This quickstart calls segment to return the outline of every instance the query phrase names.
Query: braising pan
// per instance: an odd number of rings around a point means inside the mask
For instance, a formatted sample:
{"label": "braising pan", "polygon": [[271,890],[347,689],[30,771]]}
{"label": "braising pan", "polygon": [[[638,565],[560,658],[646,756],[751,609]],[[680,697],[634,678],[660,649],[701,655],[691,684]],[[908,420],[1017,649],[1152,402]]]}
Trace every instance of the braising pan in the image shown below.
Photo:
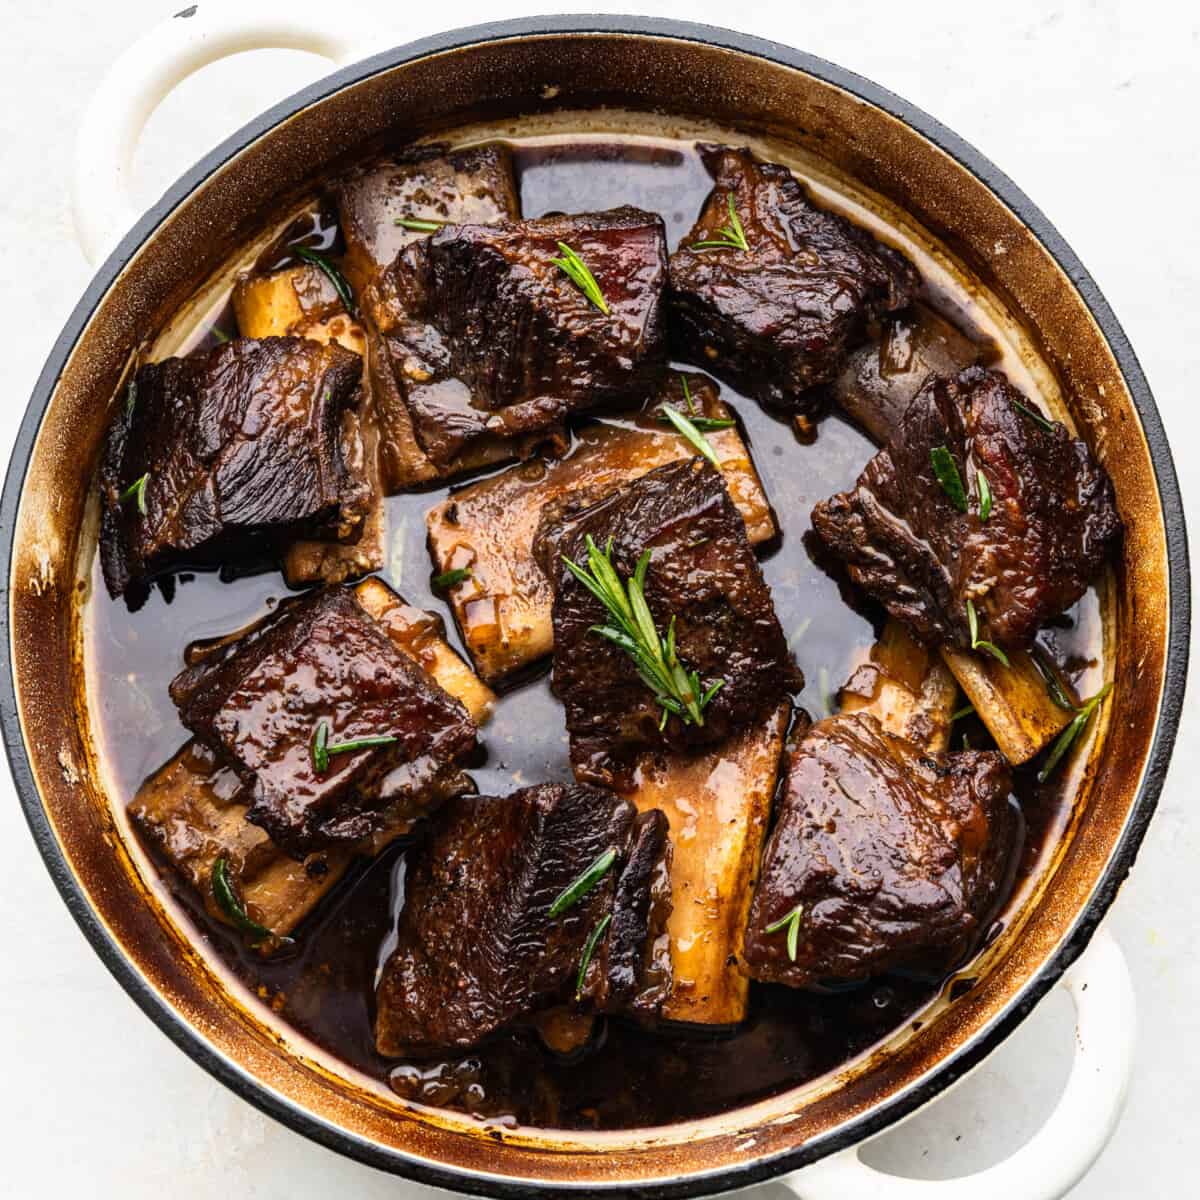
{"label": "braising pan", "polygon": [[[6,583],[3,731],[19,792],[38,845],[67,904],[105,963],[149,1017],[185,1051],[253,1104],[321,1143],[380,1168],[457,1190],[510,1197],[575,1190],[645,1196],[702,1195],[798,1171],[788,1183],[802,1196],[1060,1196],[1097,1155],[1118,1116],[1132,1045],[1132,994],[1119,950],[1102,936],[1070,973],[1131,866],[1162,786],[1182,703],[1188,643],[1189,583],[1183,514],[1168,445],[1147,384],[1112,312],[1073,253],[1030,201],[978,153],[932,119],[874,84],[797,51],[725,30],[639,18],[528,19],[457,31],[361,58],[265,113],[191,168],[109,253],[52,350],[21,426],[3,495]],[[488,1129],[466,1117],[415,1110],[354,1078],[244,997],[186,938],[119,830],[88,720],[78,617],[95,536],[88,489],[117,384],[132,354],[276,207],[375,137],[416,137],[490,120],[518,127],[569,111],[594,128],[689,129],[705,123],[790,145],[860,188],[865,204],[894,208],[978,279],[1014,314],[1075,424],[1112,475],[1127,536],[1111,581],[1105,623],[1116,688],[1080,770],[1078,798],[1069,826],[1019,913],[973,967],[975,985],[922,1024],[830,1077],[720,1116],[649,1130],[594,1134]],[[1064,974],[1078,1004],[1080,1049],[1068,1090],[1048,1126],[1016,1157],[971,1180],[917,1185],[879,1176],[857,1161],[855,1145],[931,1100],[992,1050]],[[356,53],[329,18],[244,14],[198,6],[177,15],[118,61],[89,115],[82,138],[76,204],[81,237],[93,255],[128,221],[121,176],[144,115],[175,82],[212,59],[259,46],[297,47],[349,62]]]}

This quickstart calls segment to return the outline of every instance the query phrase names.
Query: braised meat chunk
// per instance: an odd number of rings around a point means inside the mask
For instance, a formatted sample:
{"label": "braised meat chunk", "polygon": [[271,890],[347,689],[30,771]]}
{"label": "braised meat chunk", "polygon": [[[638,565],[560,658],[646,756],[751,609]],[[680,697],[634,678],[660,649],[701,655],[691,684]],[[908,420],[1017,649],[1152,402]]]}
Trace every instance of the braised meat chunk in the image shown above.
{"label": "braised meat chunk", "polygon": [[344,427],[357,400],[361,365],[357,356],[339,347],[295,338],[270,338],[259,341],[241,339],[186,357],[141,366],[109,434],[100,471],[102,564],[107,588],[113,596],[181,564],[217,563],[255,550],[274,551],[297,537],[319,533],[348,540],[356,534],[370,505],[370,489],[347,458]]}
{"label": "braised meat chunk", "polygon": [[[723,741],[732,731],[770,714],[790,688],[801,686],[768,590],[746,535],[746,527],[718,471],[698,457],[662,466],[598,500],[585,494],[547,507],[534,544],[537,560],[553,583],[553,690],[564,702],[572,765],[578,778],[630,790],[636,758],[647,750],[694,749]],[[562,559],[588,568],[589,544],[605,553],[622,582],[635,576],[645,555],[643,596],[659,638],[673,648],[696,712],[678,704],[661,704],[627,646],[595,632],[595,627],[614,623],[607,608]]]}
{"label": "braised meat chunk", "polygon": [[896,969],[934,973],[950,969],[980,931],[981,923],[1002,897],[1014,848],[1017,816],[1009,803],[1010,772],[1000,753],[969,751],[930,756],[914,744],[883,731],[873,716],[863,713],[828,718],[812,727],[794,750],[777,822],[767,842],[760,879],[751,910],[743,957],[752,978],[802,987],[857,980]]}
{"label": "braised meat chunk", "polygon": [[451,152],[443,145],[414,147],[358,167],[347,173],[335,186],[340,228],[347,246],[343,269],[357,291],[364,291],[407,245],[428,235],[431,230],[448,223],[490,224],[520,217],[510,149],[501,143],[489,143]]}
{"label": "braised meat chunk", "polygon": [[[396,946],[382,971],[377,994],[376,1046],[384,1056],[414,1055],[477,1045],[497,1031],[559,1004],[578,1003],[586,1010],[653,1016],[670,992],[670,963],[663,932],[670,909],[668,872],[670,849],[666,820],[659,811],[642,814],[609,792],[585,786],[542,784],[504,796],[462,796],[448,802],[434,818],[428,839],[408,855]],[[570,889],[577,897],[569,904],[563,896]]]}
{"label": "braised meat chunk", "polygon": [[250,786],[247,820],[262,826],[279,846],[299,857],[321,845],[359,840],[400,816],[417,815],[445,796],[470,786],[459,766],[476,745],[476,727],[465,707],[395,645],[384,628],[366,612],[349,588],[329,588],[280,606],[275,614],[242,636],[219,645],[174,678],[170,691],[185,726],[244,778]]}
{"label": "braised meat chunk", "polygon": [[919,280],[906,259],[842,217],[815,206],[785,166],[757,161],[748,150],[708,144],[699,150],[714,183],[697,222],[670,260],[670,321],[671,348],[684,359],[698,363],[771,409],[807,415],[819,402],[810,389],[835,377],[847,353],[864,337],[868,321],[907,306]]}
{"label": "braised meat chunk", "polygon": [[[661,218],[628,207],[607,212],[492,225],[451,225],[408,246],[383,275],[371,304],[379,334],[371,380],[384,425],[395,442],[393,472],[397,479],[441,477],[502,453],[526,453],[537,442],[560,435],[563,420],[572,412],[638,402],[655,389],[666,361],[660,309],[666,276],[665,234]],[[591,299],[554,260],[571,258],[571,251],[585,264],[600,291]]]}
{"label": "braised meat chunk", "polygon": [[975,367],[950,378],[932,377],[907,408],[890,443],[868,463],[855,488],[816,505],[812,520],[818,535],[846,562],[850,577],[930,645],[945,642],[964,648],[986,641],[997,647],[1027,648],[1040,626],[1076,602],[1119,540],[1122,528],[1110,479],[1082,441],[1071,438],[1064,425],[1047,423],[999,373]]}

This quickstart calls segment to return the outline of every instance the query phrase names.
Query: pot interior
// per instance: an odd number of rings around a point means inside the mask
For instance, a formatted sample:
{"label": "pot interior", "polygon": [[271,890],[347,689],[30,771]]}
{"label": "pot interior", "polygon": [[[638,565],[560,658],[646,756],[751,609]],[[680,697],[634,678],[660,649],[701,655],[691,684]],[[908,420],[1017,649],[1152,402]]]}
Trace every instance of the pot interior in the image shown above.
{"label": "pot interior", "polygon": [[[455,1169],[457,1187],[502,1188],[495,1178],[598,1185],[667,1180],[686,1188],[733,1164],[757,1174],[796,1164],[936,1091],[935,1075],[1012,1019],[1078,923],[1132,827],[1161,701],[1169,627],[1167,537],[1151,453],[1127,380],[1084,298],[1031,227],[963,164],[899,118],[812,71],[686,37],[573,32],[471,40],[364,68],[312,95],[294,114],[255,131],[167,197],[119,273],[102,279],[80,309],[32,446],[14,536],[10,597],[11,647],[23,743],[48,825],[44,850],[61,857],[61,881],[95,917],[94,934],[140,1001],[188,1033],[189,1049],[294,1125],[379,1164],[443,1180]],[[195,932],[127,825],[128,780],[121,778],[95,675],[95,501],[90,482],[113,403],[135,353],[160,357],[189,348],[223,304],[232,276],[323,176],[386,140],[440,139],[466,145],[496,135],[530,147],[561,142],[666,146],[709,140],[750,144],[762,157],[788,163],[821,200],[906,250],[929,283],[998,344],[1009,378],[1084,436],[1112,475],[1127,533],[1123,557],[1085,605],[1097,661],[1085,683],[1112,673],[1117,690],[1095,725],[1093,746],[1059,782],[1074,803],[1061,807],[988,949],[903,1029],[843,1067],[728,1112],[656,1128],[593,1133],[505,1127],[403,1102],[378,1080],[348,1066],[279,1018]]]}

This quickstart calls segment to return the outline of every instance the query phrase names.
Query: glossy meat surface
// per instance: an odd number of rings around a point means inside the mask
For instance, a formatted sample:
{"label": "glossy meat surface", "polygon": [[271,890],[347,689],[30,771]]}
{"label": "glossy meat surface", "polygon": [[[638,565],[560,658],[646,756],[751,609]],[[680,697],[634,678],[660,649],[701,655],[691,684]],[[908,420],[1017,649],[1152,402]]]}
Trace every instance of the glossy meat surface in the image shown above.
{"label": "glossy meat surface", "polygon": [[[632,805],[609,792],[585,786],[542,784],[504,796],[462,796],[448,802],[434,818],[427,840],[408,854],[396,945],[382,972],[377,993],[376,1045],[384,1056],[421,1055],[441,1049],[473,1047],[501,1029],[561,1003],[573,1001],[588,936],[609,918],[585,970],[579,1001],[586,1010],[629,1011],[652,1017],[670,991],[670,967],[662,932],[670,908],[667,875],[670,850],[665,817],[654,811],[639,816]],[[608,849],[617,851],[612,867],[576,904],[552,917],[550,911],[557,897]]]}
{"label": "glossy meat surface", "polygon": [[509,147],[500,143],[489,143],[453,152],[440,145],[413,148],[352,169],[334,186],[341,230],[346,243],[344,271],[358,292],[364,290],[395,258],[404,247],[428,235],[396,223],[408,218],[427,222],[487,224],[519,217],[519,205]]}
{"label": "glossy meat surface", "polygon": [[[380,395],[387,393],[385,425],[409,426],[406,432],[439,476],[459,468],[459,460],[480,442],[509,442],[510,454],[518,452],[519,440],[555,438],[569,413],[638,402],[655,389],[666,361],[661,312],[666,273],[665,235],[661,217],[623,207],[609,212],[501,224],[449,226],[407,247],[383,275],[371,307],[393,383],[378,380]],[[567,244],[587,263],[610,310],[602,313],[552,260],[561,254],[559,243]]]}
{"label": "glossy meat surface", "polygon": [[[327,588],[282,606],[266,621],[214,650],[177,675],[170,688],[184,725],[245,778],[251,787],[247,820],[262,826],[279,846],[300,857],[323,844],[358,840],[399,815],[418,815],[446,794],[470,786],[457,767],[475,747],[476,727],[464,707],[400,650],[346,588]],[[327,722],[329,746],[382,735],[393,739],[390,743],[331,755],[323,771],[314,761],[313,738],[321,721]]]}
{"label": "glossy meat surface", "polygon": [[[794,750],[776,824],[768,840],[745,942],[745,961],[752,978],[799,987],[858,980],[899,968],[932,973],[949,970],[981,930],[981,922],[1001,898],[1014,846],[1015,814],[1008,802],[1010,772],[1000,753],[969,751],[930,756],[910,742],[883,732],[873,715],[859,714],[832,717],[812,727]],[[795,960],[788,953],[788,926],[775,927],[800,905]]]}
{"label": "glossy meat surface", "polygon": [[[818,534],[846,564],[851,578],[930,646],[944,641],[963,648],[971,646],[967,601],[971,601],[978,620],[978,638],[1003,647],[1027,648],[1040,626],[1077,601],[1119,541],[1122,528],[1110,479],[1082,441],[1072,439],[1063,424],[1048,430],[1018,406],[1030,406],[1000,373],[971,367],[952,378],[932,377],[905,411],[894,437],[867,465],[853,490],[836,495],[814,507],[813,524]],[[960,512],[935,474],[931,454],[944,446],[951,456],[965,492],[966,512]],[[993,498],[989,517],[981,521],[981,471]]]}
{"label": "glossy meat surface", "polygon": [[[223,562],[251,553],[277,549],[296,537],[318,532],[346,539],[356,534],[370,505],[370,489],[346,460],[342,418],[357,401],[361,364],[357,356],[339,347],[295,338],[270,338],[259,341],[238,338],[211,350],[143,366],[137,372],[131,397],[110,428],[100,472],[102,565],[109,593],[115,595],[181,564]],[[144,478],[142,498],[129,490]]]}
{"label": "glossy meat surface", "polygon": [[[812,412],[820,401],[810,389],[835,377],[849,351],[865,337],[867,321],[907,306],[918,283],[915,270],[902,256],[844,218],[814,206],[802,186],[783,165],[757,161],[748,150],[708,144],[699,150],[714,183],[696,224],[670,259],[670,337],[675,354],[697,363],[772,409],[801,414]],[[693,248],[695,244],[719,238],[721,229],[730,224],[729,200],[731,196],[749,248]]]}
{"label": "glossy meat surface", "polygon": [[[578,778],[628,790],[636,757],[648,750],[692,749],[721,742],[733,731],[768,714],[801,678],[788,650],[769,591],[721,475],[700,456],[661,467],[598,500],[587,494],[547,508],[534,546],[538,561],[554,585],[553,623],[554,641],[553,689],[564,703],[572,764]],[[637,673],[631,655],[591,630],[608,618],[604,607],[562,563],[562,556],[586,564],[586,536],[602,547],[612,538],[612,561],[622,581],[632,575],[643,550],[651,551],[644,595],[659,634],[664,637],[674,616],[677,654],[685,669],[698,671],[702,688],[724,681],[703,712],[702,726],[671,716],[660,730],[661,709]]]}

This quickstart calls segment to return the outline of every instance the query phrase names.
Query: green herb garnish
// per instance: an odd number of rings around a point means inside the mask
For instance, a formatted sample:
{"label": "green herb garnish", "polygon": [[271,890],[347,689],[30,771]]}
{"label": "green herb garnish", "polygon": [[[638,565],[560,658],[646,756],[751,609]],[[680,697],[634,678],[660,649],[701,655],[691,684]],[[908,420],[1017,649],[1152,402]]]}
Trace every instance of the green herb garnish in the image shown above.
{"label": "green herb garnish", "polygon": [[610,912],[600,920],[587,939],[582,954],[576,985],[576,1001],[581,1000],[586,973],[600,939],[613,919]]}
{"label": "green herb garnish", "polygon": [[1046,431],[1053,432],[1054,426],[1052,422],[1038,412],[1028,407],[1020,401],[1013,399],[1012,403],[1014,407]]}
{"label": "green herb garnish", "polygon": [[338,754],[349,753],[393,744],[398,740],[396,736],[391,734],[366,736],[338,743],[330,743],[328,721],[322,720],[317,724],[310,746],[313,769],[319,775],[328,769],[330,756]]}
{"label": "green herb garnish", "polygon": [[703,690],[697,671],[686,671],[677,657],[675,643],[675,619],[672,615],[666,638],[659,635],[644,596],[645,577],[651,555],[647,548],[640,556],[633,575],[623,585],[611,561],[612,538],[602,552],[589,534],[586,540],[588,563],[586,568],[563,556],[564,563],[571,572],[606,609],[609,619],[606,624],[593,626],[590,631],[606,638],[629,654],[641,679],[663,709],[662,728],[669,714],[675,714],[686,724],[704,725],[703,710],[725,682],[719,679]]}
{"label": "green herb garnish", "polygon": [[345,309],[351,317],[357,317],[357,307],[351,287],[337,266],[324,254],[305,246],[293,246],[289,248],[293,254],[321,270],[329,280]]}
{"label": "green herb garnish", "polygon": [[147,511],[145,497],[145,490],[149,475],[148,471],[123,491],[118,498],[119,503],[124,503],[131,499],[136,499],[137,508],[140,514],[146,515]]}
{"label": "green herb garnish", "polygon": [[209,335],[215,340],[218,345],[225,344],[231,340],[231,336],[219,327],[214,325],[209,330]]}
{"label": "green herb garnish", "polygon": [[618,854],[614,848],[610,848],[601,855],[558,895],[549,909],[549,917],[555,918],[567,911],[589,894],[609,870],[615,861]]}
{"label": "green herb garnish", "polygon": [[432,583],[434,590],[446,590],[471,577],[471,571],[466,568],[455,568],[434,576]]}
{"label": "green herb garnish", "polygon": [[594,276],[578,253],[560,240],[557,244],[562,255],[560,258],[554,258],[550,260],[564,272],[598,310],[607,315],[610,311],[608,305]]}
{"label": "green herb garnish", "polygon": [[239,930],[253,938],[255,943],[269,940],[281,945],[292,944],[292,938],[276,935],[273,931],[253,920],[248,914],[234,887],[229,874],[227,858],[221,857],[214,862],[211,874],[211,886],[214,897],[221,910]]}
{"label": "green herb garnish", "polygon": [[[736,420],[730,419],[701,417],[687,418],[694,429],[700,432],[711,432],[730,428],[736,426]],[[674,424],[667,412],[679,412],[668,405],[664,405],[658,417],[659,422],[666,424]]]}
{"label": "green herb garnish", "polygon": [[137,392],[136,377],[131,377],[126,393],[125,412],[126,417],[131,416],[136,406]]}
{"label": "green herb garnish", "polygon": [[974,713],[975,711],[974,706],[968,703],[954,712],[951,717],[951,724]]}
{"label": "green herb garnish", "polygon": [[1006,667],[1011,667],[1010,662],[1006,654],[992,642],[978,639],[978,621],[976,611],[970,598],[965,601],[972,649],[985,651],[999,661]]}
{"label": "green herb garnish", "polygon": [[1059,707],[1073,712],[1077,711],[1075,705],[1065,692],[1054,669],[1048,662],[1044,661],[1040,647],[1035,645],[1030,657],[1046,685],[1047,691],[1054,703]]}
{"label": "green herb garnish", "polygon": [[765,934],[772,934],[786,927],[788,931],[786,945],[788,956],[791,962],[795,963],[798,950],[798,938],[799,922],[804,910],[803,904],[797,904],[792,910],[783,917],[765,928]]}
{"label": "green herb garnish", "polygon": [[932,449],[930,453],[931,463],[936,477],[955,508],[964,514],[967,510],[967,501],[964,486],[955,461],[947,447],[943,445]]}
{"label": "green herb garnish", "polygon": [[439,230],[450,222],[429,219],[398,217],[393,221],[396,225],[412,231],[433,233]]}
{"label": "green herb garnish", "polygon": [[977,469],[977,480],[979,495],[979,518],[981,523],[987,521],[992,510],[993,500],[990,486],[986,477],[981,469]]}
{"label": "green herb garnish", "polygon": [[723,226],[715,238],[694,243],[688,248],[694,250],[717,249],[735,249],[743,251],[749,250],[743,227],[735,207],[734,195],[731,191],[727,197],[729,217],[729,222]]}
{"label": "green herb garnish", "polygon": [[1038,782],[1044,782],[1053,771],[1086,726],[1096,709],[1112,690],[1114,684],[1110,681],[1095,695],[1080,706],[1075,717],[1058,737],[1044,765],[1037,775]]}
{"label": "green herb garnish", "polygon": [[673,406],[665,405],[661,415],[702,455],[715,467],[720,469],[720,462],[712,446],[694,422]]}

